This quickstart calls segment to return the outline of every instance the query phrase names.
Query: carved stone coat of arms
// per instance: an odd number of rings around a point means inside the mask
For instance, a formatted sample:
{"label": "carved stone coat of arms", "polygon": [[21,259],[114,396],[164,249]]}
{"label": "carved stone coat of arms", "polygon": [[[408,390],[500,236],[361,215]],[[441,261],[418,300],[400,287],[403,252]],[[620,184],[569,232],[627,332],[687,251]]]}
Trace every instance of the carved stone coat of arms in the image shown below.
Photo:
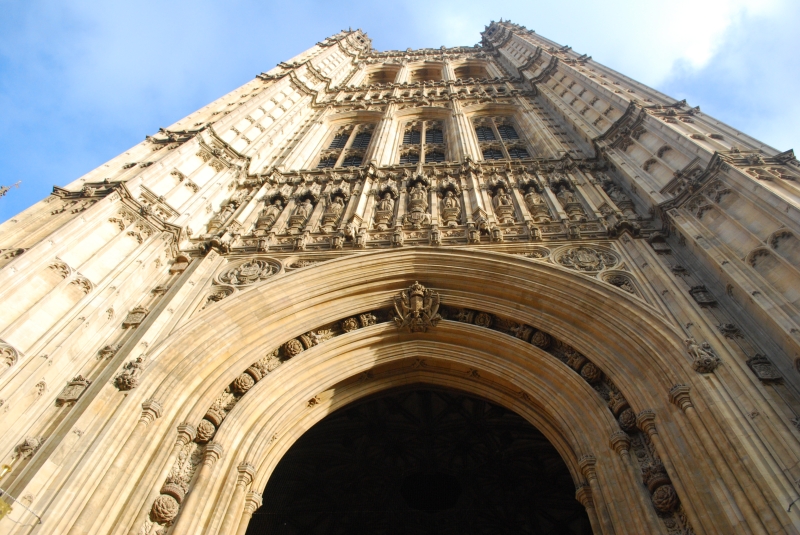
{"label": "carved stone coat of arms", "polygon": [[438,293],[426,288],[417,281],[409,289],[402,292],[394,299],[395,310],[396,314],[394,320],[398,328],[407,329],[411,332],[425,332],[430,327],[435,327],[442,318],[438,311],[440,303],[440,298]]}

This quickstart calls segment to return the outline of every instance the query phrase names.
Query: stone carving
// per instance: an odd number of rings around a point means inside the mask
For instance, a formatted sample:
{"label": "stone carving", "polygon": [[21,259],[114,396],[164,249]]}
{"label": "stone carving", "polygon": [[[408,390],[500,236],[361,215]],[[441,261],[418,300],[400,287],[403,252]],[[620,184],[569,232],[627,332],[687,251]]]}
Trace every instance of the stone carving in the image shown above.
{"label": "stone carving", "polygon": [[736,325],[729,323],[725,323],[717,326],[718,329],[725,337],[730,339],[741,338],[743,337],[740,330]]}
{"label": "stone carving", "polygon": [[359,314],[359,320],[362,327],[367,327],[376,324],[377,318],[374,314],[370,313]]}
{"label": "stone carving", "polygon": [[303,344],[297,339],[290,339],[284,346],[284,351],[288,358],[292,358],[304,350]]}
{"label": "stone carving", "polygon": [[576,246],[562,251],[556,255],[556,262],[561,265],[578,271],[589,272],[594,272],[617,265],[620,262],[615,254],[605,250],[584,246]]}
{"label": "stone carving", "polygon": [[255,230],[254,232],[256,236],[265,236],[282,212],[284,200],[279,196],[272,200],[271,204],[262,209],[256,222]]}
{"label": "stone carving", "polygon": [[278,348],[263,357],[257,361],[246,370],[253,378],[254,380],[258,381],[278,367],[282,363],[278,356],[279,352]]}
{"label": "stone carving", "polygon": [[760,354],[756,354],[755,356],[747,361],[748,365],[759,380],[765,383],[780,383],[783,381],[783,377],[768,358],[764,355]]}
{"label": "stone carving", "polygon": [[633,295],[637,295],[637,293],[634,284],[629,276],[617,273],[614,273],[604,278],[605,281],[613,286],[617,287],[628,293]]}
{"label": "stone carving", "polygon": [[10,368],[19,360],[19,355],[17,351],[10,345],[0,340],[0,373],[6,369]]}
{"label": "stone carving", "polygon": [[414,186],[409,189],[408,196],[408,211],[405,216],[405,223],[415,229],[419,229],[430,223],[430,216],[427,212],[428,208],[428,192],[426,186],[421,182],[417,182]]}
{"label": "stone carving", "polygon": [[299,202],[296,206],[293,213],[289,219],[289,228],[287,229],[287,233],[298,233],[304,225],[311,213],[314,207],[310,198],[306,198]]}
{"label": "stone carving", "polygon": [[537,191],[535,187],[529,186],[524,198],[526,205],[535,223],[551,223],[551,218],[549,209],[542,194]]}
{"label": "stone carving", "polygon": [[687,351],[693,360],[692,367],[699,373],[710,373],[720,364],[720,360],[714,352],[710,345],[706,341],[701,345],[696,342],[694,338],[689,338],[684,341]]}
{"label": "stone carving", "polygon": [[123,366],[123,370],[115,376],[114,383],[118,390],[123,391],[127,391],[137,387],[139,383],[139,377],[143,371],[145,365],[143,357],[139,357],[134,360],[130,361]]}
{"label": "stone carving", "polygon": [[439,294],[415,282],[409,289],[401,292],[394,300],[395,315],[394,320],[398,328],[407,329],[411,332],[425,332],[430,327],[435,327],[442,318],[438,312],[440,301]]}
{"label": "stone carving", "polygon": [[164,495],[170,496],[175,499],[180,504],[189,488],[189,484],[197,466],[202,462],[202,448],[198,447],[195,443],[188,442],[181,450],[160,492]]}
{"label": "stone carving", "polygon": [[250,260],[237,266],[230,268],[218,276],[219,282],[230,284],[236,286],[245,286],[260,282],[268,278],[279,270],[277,266],[266,260],[257,259],[255,260]]}
{"label": "stone carving", "polygon": [[66,404],[74,404],[88,387],[92,383],[79,374],[66,384],[67,385],[56,398],[56,406],[62,406]]}
{"label": "stone carving", "polygon": [[173,496],[161,494],[154,502],[150,512],[150,518],[152,521],[160,524],[169,525],[178,513],[180,507],[178,502]]}
{"label": "stone carving", "polygon": [[621,429],[626,432],[631,432],[635,430],[637,426],[636,419],[636,415],[632,409],[628,408],[620,412],[618,419]]}
{"label": "stone carving", "polygon": [[668,513],[674,511],[678,504],[678,498],[675,490],[672,485],[663,485],[657,489],[652,495],[652,502],[657,511],[661,513]]}
{"label": "stone carving", "polygon": [[233,393],[227,388],[213,403],[205,415],[205,419],[209,421],[218,427],[222,422],[227,414],[236,404],[237,400]]}
{"label": "stone carving", "polygon": [[105,360],[109,359],[114,356],[119,349],[120,346],[107,345],[98,351],[97,360]]}
{"label": "stone carving", "polygon": [[197,433],[195,438],[195,442],[202,444],[206,443],[212,439],[216,431],[216,426],[210,421],[206,419],[202,419],[197,428]]}
{"label": "stone carving", "polygon": [[537,330],[531,338],[531,344],[542,349],[548,348],[551,342],[551,337],[547,334],[541,331]]}
{"label": "stone carving", "polygon": [[345,333],[350,332],[359,328],[360,326],[358,320],[355,318],[348,318],[343,321],[341,325],[342,329]]}
{"label": "stone carving", "polygon": [[246,373],[243,373],[233,381],[232,385],[231,385],[233,389],[237,394],[241,395],[245,394],[248,390],[254,386],[255,382],[252,376]]}
{"label": "stone carving", "polygon": [[344,210],[344,201],[345,199],[342,193],[332,195],[330,202],[328,203],[322,216],[321,230],[324,232],[331,232],[338,222]]}
{"label": "stone carving", "polygon": [[233,294],[234,289],[229,287],[213,287],[211,293],[210,292],[206,298],[205,303],[202,308],[204,309],[212,304],[220,301]]}
{"label": "stone carving", "polygon": [[147,308],[143,306],[138,306],[133,309],[129,311],[122,325],[124,329],[125,328],[134,327],[139,325],[142,323],[149,312]]}
{"label": "stone carving", "polygon": [[697,285],[692,287],[689,291],[690,294],[701,307],[711,307],[716,305],[716,301],[713,295],[707,290],[705,286],[701,285]]}
{"label": "stone carving", "polygon": [[15,446],[12,456],[12,460],[22,460],[31,458],[38,450],[44,442],[45,438],[40,436],[28,436],[21,443]]}
{"label": "stone carving", "polygon": [[507,193],[504,187],[498,187],[493,197],[492,203],[495,214],[500,224],[513,224],[515,221],[514,209],[512,197]]}
{"label": "stone carving", "polygon": [[445,191],[444,196],[441,202],[441,221],[443,225],[450,227],[454,227],[459,226],[461,214],[461,203],[453,191],[449,189]]}
{"label": "stone carving", "polygon": [[375,226],[378,230],[386,230],[391,226],[394,215],[395,199],[396,194],[393,190],[388,190],[383,192],[380,200],[376,204],[376,209],[374,218]]}
{"label": "stone carving", "polygon": [[562,185],[559,190],[556,196],[570,220],[573,221],[581,221],[585,220],[585,213],[582,206],[577,197],[566,185]]}

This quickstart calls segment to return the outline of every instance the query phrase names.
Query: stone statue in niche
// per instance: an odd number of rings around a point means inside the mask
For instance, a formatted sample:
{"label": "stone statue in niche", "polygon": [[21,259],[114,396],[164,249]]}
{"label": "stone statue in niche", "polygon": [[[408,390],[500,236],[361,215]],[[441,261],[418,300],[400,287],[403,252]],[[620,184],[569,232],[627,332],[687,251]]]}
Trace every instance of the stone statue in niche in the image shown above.
{"label": "stone statue in niche", "polygon": [[283,201],[279,196],[273,200],[271,204],[262,209],[257,220],[255,230],[255,235],[262,236],[270,229],[280,215],[283,210]]}
{"label": "stone statue in niche", "polygon": [[533,186],[528,187],[524,200],[535,223],[547,223],[551,222],[550,213],[544,198]]}
{"label": "stone statue in niche", "polygon": [[441,215],[442,223],[453,228],[459,224],[461,212],[460,202],[452,190],[447,190],[444,195],[441,205]]}
{"label": "stone statue in niche", "polygon": [[334,195],[326,207],[322,217],[322,221],[321,230],[324,232],[331,232],[334,228],[344,210],[344,198],[340,195]]}
{"label": "stone statue in niche", "polygon": [[574,192],[573,192],[564,185],[562,185],[557,195],[557,197],[567,215],[571,221],[585,221],[585,214],[583,208]]}
{"label": "stone statue in niche", "polygon": [[376,228],[380,230],[387,230],[391,224],[394,214],[395,201],[391,191],[385,191],[382,195],[381,199],[377,202],[375,216],[374,220]]}
{"label": "stone statue in niche", "polygon": [[499,187],[496,192],[492,201],[495,214],[501,224],[512,224],[515,222],[513,202],[512,197],[506,191],[504,187]]}
{"label": "stone statue in niche", "polygon": [[409,190],[408,211],[405,217],[405,223],[410,225],[415,229],[419,229],[430,223],[430,216],[427,212],[428,208],[428,202],[427,198],[428,194],[427,188],[422,182],[418,182]]}
{"label": "stone statue in niche", "polygon": [[289,227],[286,232],[290,234],[298,233],[305,223],[310,215],[313,208],[311,199],[306,198],[298,203],[289,219]]}

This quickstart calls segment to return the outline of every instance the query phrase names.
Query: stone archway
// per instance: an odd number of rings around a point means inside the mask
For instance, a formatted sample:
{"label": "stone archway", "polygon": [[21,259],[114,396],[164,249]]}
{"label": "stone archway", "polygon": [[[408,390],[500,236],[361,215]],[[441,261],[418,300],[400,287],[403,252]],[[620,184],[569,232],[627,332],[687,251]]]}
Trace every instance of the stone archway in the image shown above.
{"label": "stone archway", "polygon": [[303,435],[284,456],[269,479],[263,494],[264,503],[253,515],[246,535],[335,534],[377,533],[415,535],[424,533],[451,534],[591,534],[590,522],[583,507],[575,498],[575,483],[563,461],[544,435],[519,415],[500,406],[459,391],[419,384],[375,394],[330,414]]}
{"label": "stone archway", "polygon": [[[63,521],[73,535],[106,531],[104,525],[128,526],[131,533],[158,531],[150,522],[155,518],[174,535],[196,533],[242,534],[257,498],[281,458],[304,433],[331,412],[371,394],[412,382],[462,390],[522,415],[549,439],[567,466],[596,533],[659,533],[689,523],[697,533],[748,532],[775,520],[774,509],[757,493],[742,494],[741,486],[764,484],[743,463],[723,456],[715,440],[736,441],[736,436],[716,431],[717,417],[709,407],[714,398],[713,384],[694,373],[679,330],[648,304],[611,286],[559,266],[535,263],[510,255],[471,250],[415,248],[344,258],[278,275],[209,307],[153,349],[139,388],[121,404],[116,417],[97,438],[97,451],[120,451],[115,459],[101,458],[88,470],[98,483],[92,488],[76,488],[74,510]],[[400,331],[391,319],[392,298],[416,279],[439,291],[449,316],[427,332]],[[190,470],[181,490],[167,485],[187,448],[197,452],[201,462]],[[123,472],[137,479],[137,488],[122,488],[116,483]],[[350,330],[351,321],[374,311],[377,319]],[[659,519],[655,507],[664,507],[671,516]],[[273,357],[282,362],[276,369],[264,360]],[[550,344],[535,333],[546,333]]]}

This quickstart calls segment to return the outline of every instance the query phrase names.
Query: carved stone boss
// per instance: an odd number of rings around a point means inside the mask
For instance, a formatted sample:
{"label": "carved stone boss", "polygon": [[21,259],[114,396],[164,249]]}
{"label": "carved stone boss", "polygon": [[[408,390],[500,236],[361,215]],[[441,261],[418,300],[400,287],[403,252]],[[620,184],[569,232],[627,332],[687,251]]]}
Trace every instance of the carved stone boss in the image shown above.
{"label": "carved stone boss", "polygon": [[411,332],[425,332],[430,327],[435,327],[442,318],[438,312],[440,301],[439,294],[416,282],[407,290],[403,291],[394,298],[395,315],[394,320],[398,328],[407,329]]}

